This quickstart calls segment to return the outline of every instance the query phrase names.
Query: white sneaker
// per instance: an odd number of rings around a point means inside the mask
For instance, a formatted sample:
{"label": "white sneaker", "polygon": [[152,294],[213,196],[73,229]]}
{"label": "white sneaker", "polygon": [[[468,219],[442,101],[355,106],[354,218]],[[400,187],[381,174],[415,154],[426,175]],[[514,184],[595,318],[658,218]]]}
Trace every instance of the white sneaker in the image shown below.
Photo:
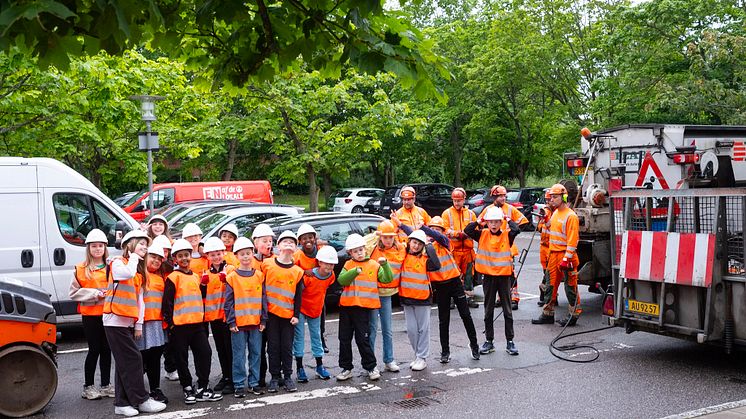
{"label": "white sneaker", "polygon": [[155,413],[160,412],[166,409],[167,405],[163,403],[156,401],[151,398],[147,398],[149,399],[139,405],[138,408],[141,412],[150,413]]}
{"label": "white sneaker", "polygon": [[177,371],[172,371],[174,372],[166,372],[166,374],[164,376],[167,380],[172,381],[178,381],[179,379],[179,375]]}
{"label": "white sneaker", "polygon": [[411,368],[414,371],[419,371],[424,370],[427,366],[426,362],[424,359],[418,358],[414,363]]}
{"label": "white sneaker", "polygon": [[138,410],[131,406],[126,406],[122,407],[116,406],[115,407],[114,411],[115,415],[121,415],[129,417],[136,416],[140,413],[139,412]]}
{"label": "white sneaker", "polygon": [[107,397],[114,398],[115,396],[115,391],[114,386],[110,385],[99,388],[98,390],[102,397]]}
{"label": "white sneaker", "polygon": [[350,370],[343,370],[341,373],[336,376],[336,380],[339,381],[344,381],[350,379],[352,376],[352,371]]}
{"label": "white sneaker", "polygon": [[95,386],[91,385],[92,386],[84,386],[84,389],[81,395],[82,399],[93,400],[97,400],[102,398],[102,394],[99,391]]}
{"label": "white sneaker", "polygon": [[374,367],[374,369],[369,371],[367,371],[368,375],[368,377],[371,381],[375,381],[378,380],[381,376],[380,372],[378,369]]}
{"label": "white sneaker", "polygon": [[409,367],[412,368],[419,359],[420,358],[415,358],[415,360],[413,360],[413,361],[409,363]]}
{"label": "white sneaker", "polygon": [[395,372],[399,372],[400,371],[400,367],[398,365],[395,361],[391,361],[393,362],[385,363],[385,371]]}

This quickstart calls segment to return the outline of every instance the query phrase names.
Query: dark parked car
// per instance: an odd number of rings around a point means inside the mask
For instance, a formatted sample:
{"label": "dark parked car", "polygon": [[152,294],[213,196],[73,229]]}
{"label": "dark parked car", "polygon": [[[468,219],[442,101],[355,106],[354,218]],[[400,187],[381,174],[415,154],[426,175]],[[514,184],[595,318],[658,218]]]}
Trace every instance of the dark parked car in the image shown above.
{"label": "dark parked car", "polygon": [[[278,217],[262,221],[271,227],[278,237],[283,230],[291,230],[295,233],[301,224],[308,223],[317,231],[318,238],[324,240],[338,251],[339,261],[335,268],[335,274],[339,274],[348,256],[344,248],[346,238],[351,234],[355,233],[365,235],[376,231],[379,224],[385,219],[377,215],[365,214],[323,213],[311,213]],[[337,305],[342,291],[341,286],[336,282],[328,288],[325,302],[328,308]],[[255,223],[246,231],[245,236],[250,237],[252,230],[259,223]]]}
{"label": "dark parked car", "polygon": [[467,191],[469,198],[467,199],[466,206],[470,209],[475,212],[476,215],[479,215],[484,208],[486,206],[490,204],[495,200],[490,197],[490,188],[477,188],[469,194],[470,191]]}
{"label": "dark parked car", "polygon": [[520,189],[509,189],[506,199],[507,202],[519,210],[530,220],[532,219],[530,214],[533,208],[534,203],[541,197],[544,195],[544,188],[522,188]]}
{"label": "dark parked car", "polygon": [[430,216],[440,216],[442,212],[452,205],[451,193],[454,187],[446,184],[434,183],[417,183],[413,184],[402,184],[389,187],[385,190],[381,205],[380,215],[388,217],[391,211],[399,209],[402,205],[400,195],[401,189],[405,186],[410,186],[414,188],[416,192],[415,205],[421,207],[427,211]]}
{"label": "dark parked car", "polygon": [[363,212],[365,213],[379,215],[383,215],[380,213],[381,209],[381,203],[383,196],[379,197],[375,197],[368,200],[363,208]]}

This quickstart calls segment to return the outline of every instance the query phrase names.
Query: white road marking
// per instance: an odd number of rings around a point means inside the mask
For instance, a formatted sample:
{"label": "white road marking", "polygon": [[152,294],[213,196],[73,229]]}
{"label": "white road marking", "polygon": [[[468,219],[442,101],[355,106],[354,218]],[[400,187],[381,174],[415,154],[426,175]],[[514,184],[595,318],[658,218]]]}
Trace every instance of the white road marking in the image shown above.
{"label": "white road marking", "polygon": [[746,399],[730,402],[698,409],[687,412],[671,415],[661,419],[684,419],[693,418],[729,410],[735,409],[746,406]]}
{"label": "white road marking", "polygon": [[272,405],[284,404],[289,403],[313,399],[322,398],[346,394],[353,394],[361,392],[359,388],[348,386],[334,386],[336,387],[317,389],[309,391],[275,395],[264,397],[242,403],[233,404],[227,407],[224,411],[236,411]]}
{"label": "white road marking", "polygon": [[432,373],[433,375],[440,374],[444,374],[449,377],[455,377],[465,375],[469,375],[477,373],[492,371],[492,369],[488,368],[469,368],[463,367],[456,369],[452,368],[441,371],[436,371]]}
{"label": "white road marking", "polygon": [[[611,348],[601,349],[597,352],[610,352],[616,350],[633,348],[633,346],[621,343],[614,343]],[[567,355],[570,359],[578,356],[591,355],[595,355],[596,351],[584,351],[582,352],[575,352]]]}
{"label": "white road marking", "polygon": [[209,414],[212,408],[201,408],[195,409],[174,411],[170,412],[166,412],[153,415],[143,416],[138,417],[164,419],[183,419],[199,417],[205,416]]}
{"label": "white road marking", "polygon": [[80,349],[75,349],[59,351],[58,350],[57,354],[64,354],[82,352],[87,352],[88,350],[88,348],[78,348]]}

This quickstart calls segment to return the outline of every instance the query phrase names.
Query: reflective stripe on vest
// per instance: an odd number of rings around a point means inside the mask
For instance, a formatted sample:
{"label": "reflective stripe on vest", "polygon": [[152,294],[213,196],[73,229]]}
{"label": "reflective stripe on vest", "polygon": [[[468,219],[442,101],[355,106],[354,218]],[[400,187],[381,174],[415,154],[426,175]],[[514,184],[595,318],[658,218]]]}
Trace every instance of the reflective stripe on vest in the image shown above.
{"label": "reflective stripe on vest", "polygon": [[164,288],[165,286],[163,278],[156,274],[149,271],[147,282],[144,293],[144,300],[145,306],[144,321],[162,320],[162,301]]}
{"label": "reflective stripe on vest", "polygon": [[340,298],[339,305],[350,307],[354,306],[373,309],[381,308],[378,290],[378,273],[380,266],[376,261],[370,259],[361,262],[348,259],[343,268],[348,271],[361,268],[361,271],[349,285],[344,287]]}
{"label": "reflective stripe on vest", "polygon": [[[209,281],[207,287],[205,298],[205,321],[221,320],[225,319],[224,309],[225,291],[225,285],[220,279],[219,273],[208,273]],[[235,268],[231,265],[226,264],[224,270],[225,268],[226,275],[232,272]]]}
{"label": "reflective stripe on vest", "polygon": [[[75,266],[75,272],[74,274],[81,288],[87,288],[105,290],[108,288],[108,279],[106,276],[106,268],[97,269],[90,272],[91,279],[86,276],[86,266],[82,263]],[[101,316],[103,313],[104,304],[103,300],[97,299],[98,300],[87,302],[80,302],[78,305],[78,310],[81,315],[94,316]]]}
{"label": "reflective stripe on vest", "polygon": [[427,256],[424,255],[418,256],[407,254],[404,259],[400,275],[400,297],[408,298],[418,300],[425,300],[429,298],[430,294],[430,282],[426,268]]}
{"label": "reflective stripe on vest", "polygon": [[296,289],[299,281],[301,281],[304,273],[303,269],[294,264],[289,268],[278,266],[276,259],[266,259],[263,265],[265,276],[265,287],[267,295],[268,305],[268,311],[277,316],[288,319],[292,318],[294,314],[294,302]]}
{"label": "reflective stripe on vest", "polygon": [[454,258],[449,250],[436,242],[434,246],[440,262],[441,267],[438,271],[430,272],[426,272],[431,282],[440,282],[455,278],[460,277],[460,272]]}
{"label": "reflective stripe on vest", "polygon": [[509,241],[508,233],[504,231],[499,235],[494,235],[485,227],[481,232],[478,248],[476,250],[475,268],[477,272],[488,275],[499,276],[511,275],[513,272],[513,258]]}
{"label": "reflective stripe on vest", "polygon": [[253,275],[248,277],[240,275],[235,271],[228,274],[225,281],[233,288],[234,302],[234,311],[236,324],[238,327],[249,326],[256,326],[260,324],[262,311],[262,285],[264,281],[264,277],[261,272],[255,270]]}
{"label": "reflective stripe on vest", "polygon": [[386,249],[381,249],[379,245],[376,245],[371,255],[370,259],[374,261],[381,257],[386,258],[393,274],[393,279],[390,283],[386,284],[378,282],[378,288],[399,288],[399,275],[401,268],[401,262],[403,259],[406,251],[404,246],[395,242],[393,247]]}
{"label": "reflective stripe on vest", "polygon": [[194,273],[188,274],[178,271],[173,271],[168,277],[175,285],[173,321],[174,325],[183,325],[200,323],[204,321],[204,303],[200,288],[200,278]]}
{"label": "reflective stripe on vest", "polygon": [[568,257],[572,257],[572,253],[577,249],[567,245],[567,227],[566,227],[569,216],[572,214],[571,211],[563,211],[563,215],[558,211],[554,211],[550,220],[548,233],[550,249],[552,251],[568,251]]}
{"label": "reflective stripe on vest", "polygon": [[[138,302],[138,295],[140,291],[140,285],[142,282],[142,276],[138,273],[132,278],[114,283],[113,278],[112,269],[110,268],[108,284],[103,311],[105,313],[110,313],[129,318],[138,319],[139,315]],[[129,261],[121,257],[121,261],[126,265]]]}

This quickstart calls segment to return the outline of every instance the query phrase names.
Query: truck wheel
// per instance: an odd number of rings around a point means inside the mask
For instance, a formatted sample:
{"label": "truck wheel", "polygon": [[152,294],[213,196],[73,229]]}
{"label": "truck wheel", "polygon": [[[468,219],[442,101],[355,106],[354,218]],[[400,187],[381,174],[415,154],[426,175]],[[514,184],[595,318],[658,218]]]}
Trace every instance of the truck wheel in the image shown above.
{"label": "truck wheel", "polygon": [[0,399],[0,415],[11,417],[22,417],[31,415],[43,409],[49,402],[56,392],[58,380],[56,367],[53,361],[40,348],[21,345],[4,348],[0,353],[0,390],[4,394]]}

